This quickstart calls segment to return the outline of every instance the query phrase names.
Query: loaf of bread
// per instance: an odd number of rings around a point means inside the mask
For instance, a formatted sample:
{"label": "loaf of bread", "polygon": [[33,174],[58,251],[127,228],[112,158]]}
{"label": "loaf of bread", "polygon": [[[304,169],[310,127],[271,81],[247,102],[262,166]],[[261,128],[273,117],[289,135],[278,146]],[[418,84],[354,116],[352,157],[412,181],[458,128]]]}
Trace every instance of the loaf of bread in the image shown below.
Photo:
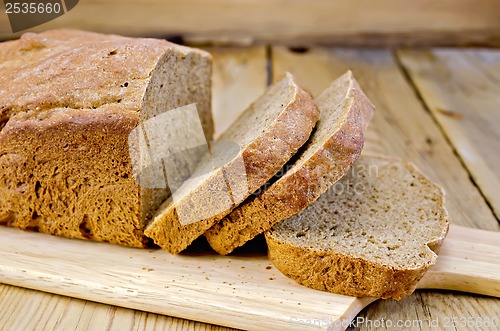
{"label": "loaf of bread", "polygon": [[230,152],[231,148],[222,148],[219,154],[215,143],[215,158],[223,162],[215,162],[221,166],[213,168],[210,162],[206,163],[191,180],[184,183],[160,208],[145,232],[158,245],[174,254],[182,251],[193,241],[226,215],[235,207],[275,175],[308,139],[319,117],[319,112],[311,97],[298,86],[291,74],[286,74],[283,78],[267,88],[264,94],[245,110],[232,126],[220,136],[217,142],[236,145],[235,154]]}
{"label": "loaf of bread", "polygon": [[0,43],[0,224],[73,238],[89,239],[142,248],[145,243],[144,226],[153,213],[170,193],[166,184],[142,188],[137,182],[132,169],[129,147],[129,133],[141,123],[171,109],[191,104],[196,105],[206,139],[210,141],[213,131],[211,112],[211,56],[206,52],[172,44],[163,40],[130,38],[69,30],[55,30],[38,34],[26,33],[19,40]]}
{"label": "loaf of bread", "polygon": [[448,231],[448,217],[444,204],[444,192],[439,186],[428,179],[414,166],[406,161],[394,158],[362,156],[346,175],[339,182],[303,211],[273,226],[266,234],[270,260],[281,272],[301,284],[320,290],[360,297],[364,296],[399,299],[412,293],[421,277],[436,260],[438,251]]}
{"label": "loaf of bread", "polygon": [[227,254],[259,234],[267,230],[274,224],[299,212],[315,200],[346,173],[351,165],[355,162],[361,153],[364,143],[364,133],[373,114],[374,106],[362,91],[357,82],[350,71],[335,81],[314,100],[320,110],[320,118],[313,133],[308,142],[294,158],[294,162],[287,164],[288,168],[285,174],[260,193],[249,198],[218,223],[204,233],[212,248],[220,254]]}

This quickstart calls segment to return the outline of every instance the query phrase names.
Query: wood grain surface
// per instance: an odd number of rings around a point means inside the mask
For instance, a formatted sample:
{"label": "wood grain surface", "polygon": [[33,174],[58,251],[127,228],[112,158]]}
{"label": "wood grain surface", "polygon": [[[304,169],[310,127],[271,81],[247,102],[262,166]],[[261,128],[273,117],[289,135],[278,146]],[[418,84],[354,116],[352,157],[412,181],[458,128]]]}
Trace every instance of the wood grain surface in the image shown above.
{"label": "wood grain surface", "polygon": [[21,331],[28,330],[109,330],[113,331],[134,330],[140,331],[185,330],[205,331],[230,330],[229,328],[140,311],[136,311],[124,308],[76,299],[18,287],[0,284],[0,329]]}
{"label": "wood grain surface", "polygon": [[[382,0],[335,1],[327,0],[253,0],[249,1],[215,0],[211,1],[199,0],[150,0],[142,1],[120,0],[86,0],[79,2],[76,7],[61,17],[30,30],[35,31],[69,27],[101,32],[138,36],[154,36],[181,35],[185,37],[224,42],[258,41],[294,44],[317,43],[360,44],[401,44],[461,45],[465,43],[482,44],[500,44],[500,14],[497,0],[416,0],[412,1]],[[0,14],[0,38],[12,38],[20,35],[11,33],[6,14],[3,10]]]}
{"label": "wood grain surface", "polygon": [[398,57],[411,76],[421,96],[460,156],[471,175],[493,208],[498,218],[500,218],[500,67],[500,52],[496,50],[469,50],[435,49],[437,50],[402,51],[398,52]]}
{"label": "wood grain surface", "polygon": [[246,329],[253,328],[261,330],[294,330],[317,329],[316,325],[301,325],[298,320],[314,320],[327,321],[341,319],[350,313],[355,315],[370,299],[360,299],[314,290],[300,285],[283,275],[271,265],[265,253],[236,256],[221,256],[214,252],[174,255],[162,250],[135,249],[88,241],[61,238],[2,227],[0,249],[3,253],[0,257],[0,281],[13,285],[42,290],[53,293],[151,312]]}
{"label": "wood grain surface", "polygon": [[[268,60],[263,49],[254,48],[247,59],[243,49],[236,50],[234,62],[241,72],[254,73],[251,79],[247,74],[234,75],[229,79],[217,77],[218,73],[223,72],[225,62],[231,61],[231,50],[221,50],[222,56],[215,55],[214,102],[226,104],[227,109],[242,109],[239,100],[249,100],[244,91],[249,90],[256,94],[263,88],[262,81],[267,75],[263,62],[270,61],[275,75],[284,70],[291,70],[312,92],[317,93],[333,79],[350,67],[378,108],[368,133],[367,152],[383,153],[405,157],[417,164],[426,174],[444,186],[448,194],[447,206],[453,223],[495,231],[499,229],[497,219],[485,199],[486,195],[479,183],[472,182],[469,176],[470,167],[465,168],[460,154],[455,154],[455,141],[427,109],[432,109],[415,91],[414,86],[418,87],[410,69],[405,73],[393,53],[387,50],[374,50],[319,48],[295,52],[283,47],[275,47]],[[0,284],[0,325],[2,330],[168,330],[221,330],[226,328],[143,312],[100,304]],[[500,300],[481,296],[438,291],[422,290],[400,301],[387,300],[374,303],[359,314],[360,318],[375,320],[441,320],[453,317],[492,317],[500,315]],[[479,145],[483,153],[497,153],[499,142]],[[358,323],[352,330],[376,330],[377,328],[365,323]],[[446,328],[441,324],[443,330],[469,330],[469,328]],[[232,91],[233,95],[224,97],[224,90]],[[449,92],[445,90],[438,92],[444,95]],[[493,126],[497,135],[500,128]],[[424,325],[421,330],[431,330]]]}

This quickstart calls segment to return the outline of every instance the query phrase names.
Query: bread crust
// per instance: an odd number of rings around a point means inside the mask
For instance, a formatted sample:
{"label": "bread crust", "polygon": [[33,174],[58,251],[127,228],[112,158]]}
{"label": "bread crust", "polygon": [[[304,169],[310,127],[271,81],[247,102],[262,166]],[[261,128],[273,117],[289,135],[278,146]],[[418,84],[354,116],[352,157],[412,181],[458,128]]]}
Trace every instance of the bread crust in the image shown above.
{"label": "bread crust", "polygon": [[351,86],[346,96],[350,109],[347,116],[336,132],[327,139],[321,147],[304,163],[299,167],[294,167],[281,178],[260,194],[249,198],[218,223],[204,233],[212,248],[220,254],[226,255],[264,231],[268,230],[274,224],[299,212],[315,200],[346,173],[351,165],[358,159],[364,144],[364,133],[373,114],[374,106],[363,92],[349,71],[346,75],[347,81]]}
{"label": "bread crust", "polygon": [[449,228],[448,215],[445,208],[445,195],[442,188],[423,175],[415,166],[407,161],[396,158],[369,156],[373,158],[385,159],[389,162],[400,162],[410,172],[424,179],[428,185],[432,186],[439,198],[437,202],[438,208],[442,213],[440,234],[428,242],[421,244],[426,246],[432,251],[431,258],[425,263],[415,268],[400,268],[371,261],[367,259],[337,252],[331,250],[300,246],[280,239],[274,232],[274,228],[265,232],[265,236],[268,247],[268,255],[271,262],[286,276],[305,286],[324,291],[359,297],[392,298],[398,300],[413,293],[419,281],[425,273],[436,261],[438,252],[444,240]]}
{"label": "bread crust", "polygon": [[[147,208],[140,196],[146,192],[136,183],[132,172],[128,141],[128,135],[139,124],[148,87],[160,61],[168,56],[197,56],[210,67],[210,57],[208,53],[175,45],[163,40],[130,38],[72,30],[51,30],[40,34],[26,33],[20,39],[0,45],[0,135],[0,224],[73,238],[89,239],[142,248],[147,241],[143,233]],[[210,114],[210,97],[206,106],[200,104],[208,119],[205,128],[209,137],[213,131]],[[209,77],[205,89],[210,90]]]}
{"label": "bread crust", "polygon": [[[307,140],[319,117],[319,111],[312,100],[309,94],[302,90],[299,86],[295,84],[295,96],[268,128],[245,148],[232,160],[222,167],[217,169],[203,185],[199,192],[192,192],[186,200],[180,203],[190,204],[202,207],[208,202],[206,196],[210,186],[216,186],[221,182],[233,182],[229,174],[233,173],[232,168],[242,161],[245,165],[248,190],[246,197],[263,185],[276,173]],[[194,223],[182,226],[177,213],[179,206],[174,205],[170,198],[159,210],[152,223],[148,225],[145,232],[148,237],[153,239],[155,243],[164,249],[174,254],[181,252],[192,242],[231,211],[239,202],[232,201],[230,207],[211,217]]]}

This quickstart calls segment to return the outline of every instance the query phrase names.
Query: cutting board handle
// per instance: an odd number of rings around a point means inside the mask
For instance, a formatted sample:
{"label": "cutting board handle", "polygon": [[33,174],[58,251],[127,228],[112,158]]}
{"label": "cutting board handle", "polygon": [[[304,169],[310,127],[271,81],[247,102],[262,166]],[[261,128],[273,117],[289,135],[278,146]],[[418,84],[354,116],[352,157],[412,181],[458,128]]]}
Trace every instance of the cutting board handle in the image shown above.
{"label": "cutting board handle", "polygon": [[429,269],[418,285],[418,288],[439,289],[453,290],[486,295],[496,297],[500,297],[500,232],[494,232],[481,230],[454,225],[450,225],[449,232],[440,250],[436,264]]}

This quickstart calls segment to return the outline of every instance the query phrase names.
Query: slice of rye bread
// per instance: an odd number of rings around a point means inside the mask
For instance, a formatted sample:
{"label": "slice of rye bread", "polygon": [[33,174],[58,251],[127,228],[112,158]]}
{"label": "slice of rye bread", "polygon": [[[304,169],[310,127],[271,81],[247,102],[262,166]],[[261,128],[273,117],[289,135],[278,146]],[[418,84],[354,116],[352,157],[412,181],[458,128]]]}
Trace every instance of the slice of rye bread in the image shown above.
{"label": "slice of rye bread", "polygon": [[212,248],[220,254],[228,254],[257,235],[269,229],[274,224],[303,210],[343,176],[360,155],[364,142],[364,134],[374,111],[374,106],[360,88],[352,73],[348,72],[336,80],[314,100],[321,112],[316,128],[308,142],[304,147],[300,155],[285,174],[261,193],[251,197],[235,209],[221,221],[208,230],[205,235]]}
{"label": "slice of rye bread", "polygon": [[311,288],[359,297],[363,296],[400,299],[412,293],[428,268],[435,263],[438,251],[448,231],[448,216],[444,204],[444,191],[436,184],[423,175],[415,166],[406,161],[394,158],[362,156],[345,177],[302,212],[275,225],[265,234],[269,249],[269,259],[282,273],[300,283]]}
{"label": "slice of rye bread", "polygon": [[224,150],[217,158],[224,160],[223,165],[207,171],[201,169],[198,176],[184,183],[180,187],[160,208],[145,232],[156,244],[174,254],[181,252],[193,241],[226,215],[236,206],[275,175],[308,139],[319,117],[319,111],[309,94],[302,90],[296,83],[292,75],[287,73],[282,79],[270,86],[258,100],[254,102],[218,140],[218,142],[230,142],[239,146],[239,152],[234,156]]}

